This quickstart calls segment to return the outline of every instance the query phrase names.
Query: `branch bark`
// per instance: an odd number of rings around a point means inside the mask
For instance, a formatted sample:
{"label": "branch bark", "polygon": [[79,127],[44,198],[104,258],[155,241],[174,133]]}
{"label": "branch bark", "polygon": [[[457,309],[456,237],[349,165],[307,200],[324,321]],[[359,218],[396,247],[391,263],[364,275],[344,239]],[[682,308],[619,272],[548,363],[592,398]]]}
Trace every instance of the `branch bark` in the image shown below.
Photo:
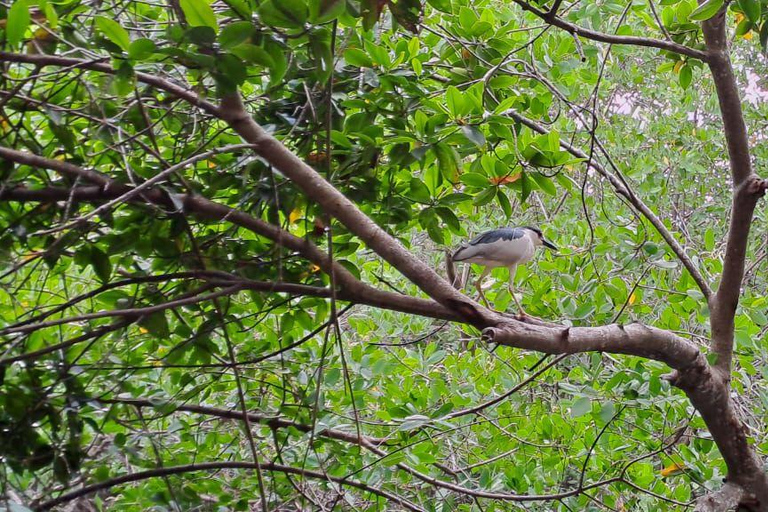
{"label": "branch bark", "polygon": [[733,190],[731,214],[723,266],[723,271],[718,289],[710,305],[711,314],[712,348],[717,357],[714,367],[724,375],[726,384],[730,379],[734,339],[734,320],[744,274],[746,254],[750,229],[758,199],[764,195],[768,184],[754,173],[751,164],[748,135],[742,111],[740,95],[728,53],[725,10],[703,23],[703,33],[710,57],[708,61],[718,98],[728,152]]}

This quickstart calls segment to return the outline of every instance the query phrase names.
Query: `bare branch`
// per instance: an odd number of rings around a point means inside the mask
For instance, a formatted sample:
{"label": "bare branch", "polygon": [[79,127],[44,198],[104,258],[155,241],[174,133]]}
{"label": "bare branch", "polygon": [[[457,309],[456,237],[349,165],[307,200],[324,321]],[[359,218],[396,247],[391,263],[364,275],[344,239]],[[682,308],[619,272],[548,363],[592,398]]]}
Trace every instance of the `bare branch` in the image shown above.
{"label": "bare branch", "polygon": [[546,22],[568,32],[591,40],[613,44],[656,48],[669,51],[704,61],[708,61],[708,53],[691,48],[687,46],[670,41],[634,36],[622,36],[598,32],[578,26],[559,18],[553,10],[543,11],[522,0],[512,0],[524,10],[532,13]]}
{"label": "bare branch", "polygon": [[731,510],[736,510],[744,494],[744,490],[740,487],[732,483],[726,483],[722,488],[715,492],[709,493],[703,496],[697,500],[694,512],[721,512]]}
{"label": "bare branch", "polygon": [[[107,74],[116,74],[116,70],[110,65],[96,61],[42,54],[22,54],[0,51],[0,62],[12,62],[33,64],[38,67],[57,66],[91,70]],[[218,109],[215,105],[196,94],[189,88],[178,85],[168,80],[142,72],[136,72],[135,76],[138,81],[165,91],[213,115],[218,115]]]}
{"label": "bare branch", "polygon": [[489,342],[552,354],[569,354],[596,351],[639,356],[663,362],[673,368],[683,371],[702,361],[704,357],[694,344],[670,332],[639,324],[620,325],[616,324],[598,327],[549,327],[518,322],[512,322],[484,329],[483,335]]}
{"label": "bare branch", "polygon": [[[216,461],[159,468],[137,472],[106,480],[95,484],[87,485],[79,489],[64,494],[33,507],[34,511],[45,511],[73,500],[103,490],[127,483],[144,481],[153,478],[184,473],[202,471],[213,471],[225,469],[257,469],[257,463],[241,461]],[[331,476],[324,472],[298,468],[267,462],[259,462],[260,469],[264,471],[298,475],[309,478],[334,482],[340,485],[355,488],[380,496],[409,510],[416,512],[424,512],[424,510],[411,502],[388,491],[353,480]]]}

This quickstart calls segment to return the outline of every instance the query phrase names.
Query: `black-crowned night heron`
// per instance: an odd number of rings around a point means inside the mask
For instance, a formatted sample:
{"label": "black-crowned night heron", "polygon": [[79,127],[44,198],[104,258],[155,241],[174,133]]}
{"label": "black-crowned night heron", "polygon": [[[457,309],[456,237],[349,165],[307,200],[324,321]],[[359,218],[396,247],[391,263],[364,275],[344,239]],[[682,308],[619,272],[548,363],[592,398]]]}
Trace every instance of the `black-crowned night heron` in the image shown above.
{"label": "black-crowned night heron", "polygon": [[515,296],[513,287],[516,270],[519,264],[525,264],[533,258],[537,247],[544,246],[556,251],[557,247],[543,237],[542,231],[534,227],[525,226],[512,228],[499,228],[483,233],[468,243],[456,250],[452,256],[453,261],[479,264],[486,267],[478,278],[475,285],[484,303],[489,307],[482,290],[482,281],[495,267],[508,267],[510,272],[509,283],[509,290],[519,309],[521,315],[525,314],[519,301]]}

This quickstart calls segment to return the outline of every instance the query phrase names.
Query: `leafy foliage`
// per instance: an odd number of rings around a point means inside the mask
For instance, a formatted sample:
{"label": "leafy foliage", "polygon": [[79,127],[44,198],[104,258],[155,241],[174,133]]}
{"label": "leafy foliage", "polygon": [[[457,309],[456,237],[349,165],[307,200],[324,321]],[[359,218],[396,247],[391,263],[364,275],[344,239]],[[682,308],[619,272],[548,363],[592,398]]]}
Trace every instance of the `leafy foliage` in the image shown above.
{"label": "leafy foliage", "polygon": [[[84,220],[98,205],[73,198],[42,203],[0,200],[0,380],[0,451],[5,469],[4,487],[29,502],[81,485],[147,469],[218,460],[253,461],[253,451],[265,460],[357,481],[399,495],[427,510],[508,510],[515,505],[424,484],[421,476],[480,492],[540,495],[576,491],[547,503],[554,510],[674,510],[721,482],[726,470],[702,421],[662,377],[669,369],[655,361],[598,354],[570,356],[545,369],[538,354],[484,346],[472,328],[358,305],[346,310],[341,300],[239,288],[213,298],[217,272],[257,281],[329,287],[332,280],[311,262],[229,221],[194,217],[184,210],[182,194],[196,194],[251,215],[316,244],[361,280],[417,296],[417,290],[305,197],[285,176],[242,148],[203,158],[170,175],[160,187],[166,204],[127,201]],[[0,12],[5,46],[34,55],[69,55],[109,64],[115,72],[4,63],[0,144],[99,172],[120,184],[135,185],[205,150],[242,142],[224,123],[137,78],[140,72],[162,77],[213,102],[239,89],[256,119],[379,224],[436,267],[442,265],[442,251],[491,226],[537,224],[563,249],[517,271],[525,305],[532,315],[579,325],[642,321],[699,340],[707,335],[708,307],[694,280],[650,224],[565,145],[574,145],[627,182],[663,220],[707,277],[721,272],[727,213],[724,144],[711,84],[701,76],[701,61],[664,50],[604,46],[548,27],[511,3],[486,0],[251,0],[155,2],[88,3],[17,0]],[[398,509],[370,492],[280,472],[228,470],[206,476],[184,474],[132,482],[113,494],[87,498],[103,508],[188,510],[216,504],[224,510],[250,510],[265,494],[271,510],[292,503],[365,510]],[[676,43],[703,48],[700,23],[721,13],[724,1],[661,0],[657,17],[647,4],[610,1],[577,3],[561,17],[584,27],[625,36],[668,35]],[[748,283],[736,319],[737,362],[732,381],[762,454],[768,450],[764,434],[768,393],[757,384],[767,373],[765,245],[751,251]],[[729,2],[725,17],[736,39],[735,59],[741,80],[765,76],[765,60],[755,58],[768,39],[765,1]],[[0,190],[84,186],[80,178],[2,160]],[[506,287],[506,269],[496,269],[488,296],[499,311],[514,303]],[[763,125],[767,106],[760,96],[745,109],[751,134]],[[517,387],[522,389],[477,414],[470,410]],[[382,440],[369,446],[333,435],[333,431]],[[543,134],[514,116],[524,116],[545,129]],[[241,411],[257,414],[247,431]],[[754,158],[765,161],[765,146],[757,144]]]}

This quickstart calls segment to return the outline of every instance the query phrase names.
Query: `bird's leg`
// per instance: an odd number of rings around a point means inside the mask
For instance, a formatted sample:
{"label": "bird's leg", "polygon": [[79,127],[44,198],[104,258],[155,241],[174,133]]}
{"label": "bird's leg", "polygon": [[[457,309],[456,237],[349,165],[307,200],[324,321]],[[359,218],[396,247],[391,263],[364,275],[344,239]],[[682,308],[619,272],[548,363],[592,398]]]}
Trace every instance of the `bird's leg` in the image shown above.
{"label": "bird's leg", "polygon": [[516,297],[514,291],[514,282],[517,266],[518,265],[514,265],[509,267],[509,291],[517,306],[519,310],[519,315],[524,318],[526,315],[520,303]]}
{"label": "bird's leg", "polygon": [[486,267],[481,274],[477,279],[475,283],[475,286],[479,293],[480,297],[484,303],[486,307],[490,309],[490,306],[483,292],[482,287],[482,282],[489,273],[491,268]]}

